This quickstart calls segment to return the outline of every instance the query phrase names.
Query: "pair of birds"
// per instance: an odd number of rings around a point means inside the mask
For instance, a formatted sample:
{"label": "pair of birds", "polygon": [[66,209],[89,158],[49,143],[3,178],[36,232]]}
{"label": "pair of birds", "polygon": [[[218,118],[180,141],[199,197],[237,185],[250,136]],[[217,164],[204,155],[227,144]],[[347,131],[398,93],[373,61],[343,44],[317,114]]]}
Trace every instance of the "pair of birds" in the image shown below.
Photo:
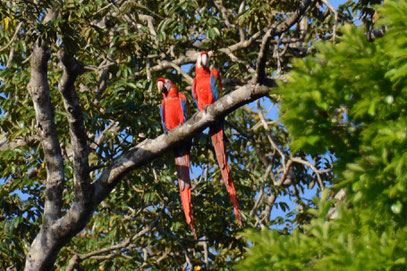
{"label": "pair of birds", "polygon": [[[204,110],[206,106],[211,104],[217,101],[222,90],[221,78],[217,69],[209,70],[209,54],[203,51],[198,57],[195,68],[196,72],[196,76],[193,82],[192,95],[199,110]],[[163,96],[163,101],[161,107],[161,115],[164,131],[171,130],[188,119],[187,112],[187,101],[186,97],[183,93],[179,93],[177,87],[169,79],[159,78],[157,81],[157,87]],[[181,200],[187,223],[190,227],[194,235],[197,240],[193,219],[191,203],[191,188],[189,172],[190,160],[189,151],[189,147],[178,147],[175,151],[175,163],[177,171]],[[238,203],[234,186],[229,167],[225,150],[223,130],[223,122],[219,122],[210,128],[210,134],[221,172],[222,178],[234,207],[234,212],[240,226],[242,225]]]}

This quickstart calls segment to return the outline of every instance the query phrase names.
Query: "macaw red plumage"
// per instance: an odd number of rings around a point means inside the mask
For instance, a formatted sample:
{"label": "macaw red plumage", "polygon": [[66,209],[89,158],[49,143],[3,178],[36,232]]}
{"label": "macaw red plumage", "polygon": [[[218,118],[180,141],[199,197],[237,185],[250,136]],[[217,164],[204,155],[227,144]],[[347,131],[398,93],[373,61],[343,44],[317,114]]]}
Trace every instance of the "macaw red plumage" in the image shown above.
{"label": "macaw red plumage", "polygon": [[[222,88],[221,78],[217,69],[209,70],[209,57],[206,52],[202,52],[198,57],[195,68],[196,72],[196,76],[193,81],[192,94],[197,105],[200,111],[204,110],[206,106],[215,102],[221,96]],[[240,226],[242,226],[241,218],[236,193],[228,164],[224,142],[223,125],[223,121],[222,121],[210,127],[210,133],[212,141],[221,172],[222,178],[234,206],[234,212]]]}
{"label": "macaw red plumage", "polygon": [[[175,85],[169,79],[159,78],[157,81],[157,87],[163,96],[163,101],[161,107],[161,116],[163,128],[165,132],[174,128],[187,120],[187,101],[186,97],[183,93],[179,93]],[[189,171],[190,163],[189,147],[185,146],[180,146],[175,149],[175,162],[178,178],[179,187],[182,205],[186,220],[190,227],[194,235],[194,238],[197,239],[195,228],[193,220],[191,201],[191,188]]]}

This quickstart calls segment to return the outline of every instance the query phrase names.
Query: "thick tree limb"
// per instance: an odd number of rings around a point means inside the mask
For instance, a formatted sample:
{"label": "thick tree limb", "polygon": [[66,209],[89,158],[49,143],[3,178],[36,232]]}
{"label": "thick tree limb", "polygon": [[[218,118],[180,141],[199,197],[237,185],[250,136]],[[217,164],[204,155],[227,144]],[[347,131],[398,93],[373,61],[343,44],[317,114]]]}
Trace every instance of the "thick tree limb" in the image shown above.
{"label": "thick tree limb", "polygon": [[54,119],[54,112],[52,107],[47,79],[47,64],[50,54],[47,43],[38,39],[34,46],[33,53],[31,60],[31,78],[27,87],[33,101],[34,107],[36,113],[37,127],[43,147],[47,168],[47,176],[44,215],[44,225],[47,225],[60,217],[62,205],[62,194],[64,182],[64,169],[63,160]]}
{"label": "thick tree limb", "polygon": [[[43,224],[39,233],[32,244],[31,248],[26,260],[26,270],[44,270],[48,267],[52,267],[56,257],[57,253],[44,255],[43,250],[46,249],[49,251],[55,249],[56,241],[52,232],[48,230],[51,224],[61,216],[62,202],[62,195],[64,184],[64,167],[63,160],[54,119],[54,112],[52,107],[47,79],[47,65],[50,54],[48,47],[45,41],[38,39],[35,43],[31,60],[31,78],[27,87],[33,102],[36,114],[37,126],[44,152],[47,169],[47,174]],[[53,240],[54,244],[50,243],[49,240]]]}
{"label": "thick tree limb", "polygon": [[82,63],[78,62],[72,55],[67,54],[66,50],[62,48],[57,54],[63,65],[63,74],[59,82],[59,90],[62,96],[67,116],[71,140],[71,144],[73,153],[74,183],[77,200],[82,200],[89,201],[91,194],[89,187],[90,180],[89,175],[89,166],[88,157],[89,149],[87,143],[87,135],[85,127],[81,107],[80,109],[79,101],[74,84],[77,77],[84,71]]}
{"label": "thick tree limb", "polygon": [[242,105],[248,103],[261,97],[267,95],[271,87],[275,86],[275,82],[270,80],[269,86],[263,85],[246,85],[221,98],[215,103],[209,106],[204,110],[197,113],[188,121],[182,125],[168,132],[168,134],[164,134],[153,140],[149,139],[145,140],[125,154],[116,159],[109,168],[105,170],[100,178],[95,183],[95,198],[104,197],[106,186],[110,186],[114,184],[125,174],[130,170],[149,162],[174,147],[177,143],[190,138],[207,127],[213,124],[218,120]]}

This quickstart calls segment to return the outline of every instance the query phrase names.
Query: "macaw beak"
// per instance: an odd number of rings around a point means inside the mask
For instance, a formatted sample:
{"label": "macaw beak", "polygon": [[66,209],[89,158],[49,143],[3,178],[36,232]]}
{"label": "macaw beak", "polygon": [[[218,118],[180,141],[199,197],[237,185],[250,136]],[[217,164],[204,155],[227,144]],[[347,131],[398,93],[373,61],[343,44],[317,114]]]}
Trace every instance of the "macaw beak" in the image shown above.
{"label": "macaw beak", "polygon": [[158,81],[157,84],[157,88],[160,93],[167,93],[168,91],[165,86],[163,81]]}

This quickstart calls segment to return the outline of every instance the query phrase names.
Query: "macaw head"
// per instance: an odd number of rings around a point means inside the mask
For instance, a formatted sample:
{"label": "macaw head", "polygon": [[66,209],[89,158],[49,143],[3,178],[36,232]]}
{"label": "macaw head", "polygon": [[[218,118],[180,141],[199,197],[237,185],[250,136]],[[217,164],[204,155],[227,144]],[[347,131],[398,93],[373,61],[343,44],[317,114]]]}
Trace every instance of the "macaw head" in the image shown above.
{"label": "macaw head", "polygon": [[157,81],[157,88],[160,93],[167,94],[171,89],[173,84],[171,80],[170,79],[162,78],[158,78]]}
{"label": "macaw head", "polygon": [[198,57],[196,64],[196,67],[200,68],[201,67],[205,68],[209,68],[209,56],[207,52],[201,52]]}

